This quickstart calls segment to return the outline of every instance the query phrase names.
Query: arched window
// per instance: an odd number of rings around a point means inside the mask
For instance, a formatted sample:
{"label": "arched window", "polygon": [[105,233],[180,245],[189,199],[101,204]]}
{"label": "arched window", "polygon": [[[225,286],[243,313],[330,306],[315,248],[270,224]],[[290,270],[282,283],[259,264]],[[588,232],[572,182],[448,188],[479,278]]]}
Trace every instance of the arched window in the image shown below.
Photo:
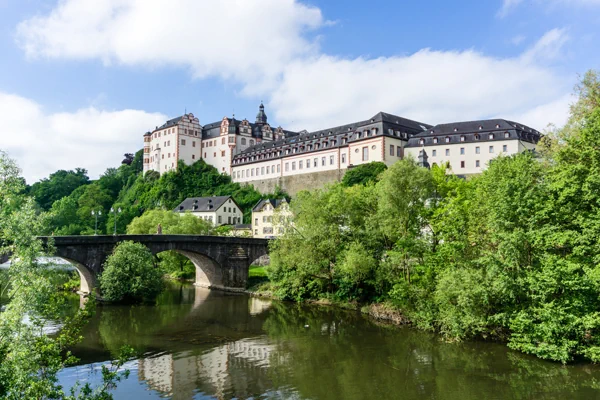
{"label": "arched window", "polygon": [[420,145],[424,145],[425,142],[424,139],[420,139],[419,142]]}
{"label": "arched window", "polygon": [[509,132],[505,132],[504,134],[504,138],[509,138],[510,137],[510,133]]}
{"label": "arched window", "polygon": [[246,145],[246,139],[244,138],[241,139],[241,144],[244,145]]}
{"label": "arched window", "polygon": [[446,144],[447,143],[450,143],[450,137],[447,136],[445,139]]}
{"label": "arched window", "polygon": [[437,144],[438,142],[438,138],[437,137],[433,139],[434,144]]}
{"label": "arched window", "polygon": [[465,140],[465,136],[461,136],[460,139],[461,142],[464,142]]}
{"label": "arched window", "polygon": [[254,140],[250,139],[249,144],[251,146],[253,146],[255,144]]}
{"label": "arched window", "polygon": [[474,136],[475,140],[479,140],[480,138],[479,134],[475,134]]}
{"label": "arched window", "polygon": [[494,139],[494,134],[492,133],[489,134],[489,139],[492,140]]}

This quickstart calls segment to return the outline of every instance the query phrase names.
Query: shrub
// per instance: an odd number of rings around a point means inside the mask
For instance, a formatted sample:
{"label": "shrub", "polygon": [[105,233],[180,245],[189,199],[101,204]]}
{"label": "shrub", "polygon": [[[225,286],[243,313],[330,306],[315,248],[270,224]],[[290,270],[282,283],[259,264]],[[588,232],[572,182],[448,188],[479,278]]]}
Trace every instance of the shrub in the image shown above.
{"label": "shrub", "polygon": [[129,241],[118,244],[113,253],[106,261],[104,271],[100,277],[100,286],[103,296],[106,300],[118,302],[123,301],[129,302],[148,301],[154,300],[161,291],[163,287],[162,275],[160,270],[154,266],[152,253],[143,245]]}

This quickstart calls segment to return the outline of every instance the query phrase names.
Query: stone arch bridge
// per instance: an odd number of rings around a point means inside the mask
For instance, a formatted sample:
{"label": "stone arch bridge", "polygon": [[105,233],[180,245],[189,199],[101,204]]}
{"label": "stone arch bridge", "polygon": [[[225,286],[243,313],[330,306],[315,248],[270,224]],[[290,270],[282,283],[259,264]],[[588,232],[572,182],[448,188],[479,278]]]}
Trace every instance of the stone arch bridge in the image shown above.
{"label": "stone arch bridge", "polygon": [[[103,271],[105,261],[120,241],[131,241],[143,244],[155,255],[165,251],[172,250],[187,257],[196,267],[195,285],[211,288],[240,291],[246,289],[249,267],[253,261],[268,253],[268,240],[262,239],[216,236],[182,235],[118,235],[114,236],[57,236],[51,237],[56,251],[54,255],[72,263],[78,271],[81,278],[80,292],[85,293],[91,293],[96,286],[98,277]],[[48,243],[49,237],[41,237],[42,242]]]}

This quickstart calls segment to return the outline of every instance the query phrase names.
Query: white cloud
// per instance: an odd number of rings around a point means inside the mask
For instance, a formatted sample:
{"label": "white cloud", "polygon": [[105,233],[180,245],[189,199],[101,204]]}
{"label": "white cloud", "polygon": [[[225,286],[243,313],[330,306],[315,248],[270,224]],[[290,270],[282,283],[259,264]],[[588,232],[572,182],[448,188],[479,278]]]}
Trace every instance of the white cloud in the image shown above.
{"label": "white cloud", "polygon": [[532,47],[518,57],[498,59],[473,51],[458,52],[423,50],[409,56],[372,59],[347,59],[325,56],[297,61],[287,67],[277,91],[272,96],[269,106],[276,111],[277,120],[291,124],[293,128],[315,129],[367,118],[381,110],[434,124],[438,123],[491,117],[524,116],[519,122],[541,129],[549,122],[563,122],[568,111],[567,106],[558,114],[548,115],[545,121],[541,115],[528,112],[556,102],[570,92],[572,83],[545,66],[544,62],[557,55],[565,39],[564,31],[554,30],[545,35]]}
{"label": "white cloud", "polygon": [[249,88],[263,88],[278,75],[286,63],[299,56],[309,54],[317,50],[315,42],[306,39],[304,33],[325,24],[319,9],[301,4],[294,0],[238,0],[226,1],[170,0],[63,0],[48,16],[40,16],[21,22],[17,28],[17,39],[29,57],[40,57],[81,59],[101,59],[105,64],[115,63],[153,68],[165,65],[177,65],[190,68],[195,77],[202,78],[213,75],[242,82]]}
{"label": "white cloud", "polygon": [[522,35],[517,35],[513,37],[512,37],[510,41],[513,45],[518,46],[526,39],[526,36]]}
{"label": "white cloud", "polygon": [[0,118],[4,125],[0,147],[17,160],[28,182],[31,183],[59,169],[72,169],[79,167],[87,169],[91,177],[96,178],[109,167],[120,165],[125,153],[138,151],[143,145],[142,136],[145,131],[163,123],[167,117],[158,113],[148,113],[138,110],[104,111],[92,107],[79,110],[73,113],[46,113],[40,105],[26,98],[0,92]]}
{"label": "white cloud", "polygon": [[[556,59],[569,37],[564,29],[552,30],[519,56],[498,58],[472,50],[457,51],[424,49],[411,55],[374,58],[346,58],[323,54],[307,32],[327,25],[319,9],[305,5],[295,0],[239,0],[233,2],[189,0],[176,0],[168,3],[156,0],[63,0],[49,15],[32,18],[18,25],[17,38],[29,56],[68,59],[98,59],[108,64],[113,63],[150,68],[171,65],[189,68],[195,78],[216,77],[233,80],[242,85],[244,95],[267,98],[276,120],[286,127],[316,129],[368,118],[381,110],[430,123],[493,117],[519,117],[518,121],[541,130],[547,123],[564,121],[568,110],[563,101],[574,81],[557,73],[550,62]],[[138,133],[157,124],[152,122],[138,129],[134,140],[142,141]],[[507,11],[518,5],[522,0],[506,0]]]}

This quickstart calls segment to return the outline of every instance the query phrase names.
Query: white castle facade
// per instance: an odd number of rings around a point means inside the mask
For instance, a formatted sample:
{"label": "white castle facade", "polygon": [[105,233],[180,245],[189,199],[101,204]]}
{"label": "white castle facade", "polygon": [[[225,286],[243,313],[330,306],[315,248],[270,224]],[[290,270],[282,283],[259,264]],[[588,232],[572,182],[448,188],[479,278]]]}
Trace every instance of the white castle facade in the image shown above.
{"label": "white castle facade", "polygon": [[[280,127],[273,129],[268,123],[262,103],[255,122],[225,117],[219,122],[202,125],[193,114],[187,114],[169,121],[144,135],[144,171],[168,172],[176,168],[179,160],[191,164],[202,159],[222,173],[232,176],[233,181],[254,185],[258,188],[280,184],[284,189],[296,180],[299,187],[309,189],[332,180],[339,180],[347,170],[355,166],[375,161],[383,162],[389,165],[409,155],[416,159],[423,150],[431,165],[449,163],[452,172],[460,176],[481,173],[492,159],[502,154],[509,155],[534,149],[541,136],[540,132],[519,123],[502,119],[483,120],[442,124],[434,126],[381,112],[369,119],[344,125],[312,132],[296,132],[285,130]],[[297,190],[287,190],[292,194]]]}

